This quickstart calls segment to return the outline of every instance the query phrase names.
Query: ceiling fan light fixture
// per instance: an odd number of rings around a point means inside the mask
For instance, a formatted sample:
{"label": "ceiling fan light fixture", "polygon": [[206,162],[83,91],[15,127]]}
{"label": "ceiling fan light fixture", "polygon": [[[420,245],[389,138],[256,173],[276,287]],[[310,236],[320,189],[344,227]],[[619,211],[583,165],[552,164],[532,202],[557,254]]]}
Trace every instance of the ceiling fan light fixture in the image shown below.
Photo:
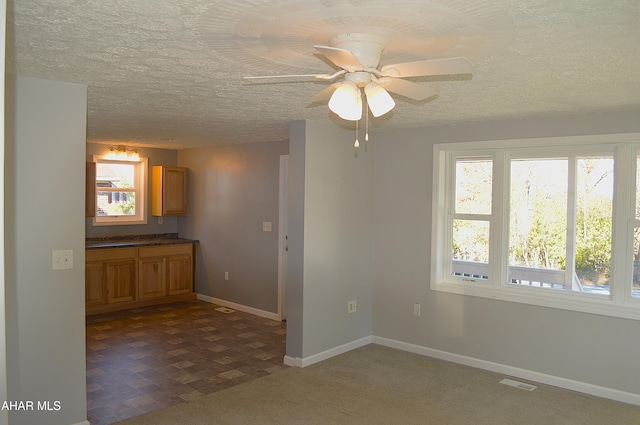
{"label": "ceiling fan light fixture", "polygon": [[375,82],[368,83],[364,90],[367,97],[367,102],[371,111],[373,116],[376,117],[382,116],[392,110],[395,106],[395,102],[387,91]]}
{"label": "ceiling fan light fixture", "polygon": [[330,110],[335,113],[341,118],[346,120],[355,121],[360,120],[362,116],[362,103],[360,90],[354,82],[348,80],[341,83],[334,92],[329,101],[328,105]]}

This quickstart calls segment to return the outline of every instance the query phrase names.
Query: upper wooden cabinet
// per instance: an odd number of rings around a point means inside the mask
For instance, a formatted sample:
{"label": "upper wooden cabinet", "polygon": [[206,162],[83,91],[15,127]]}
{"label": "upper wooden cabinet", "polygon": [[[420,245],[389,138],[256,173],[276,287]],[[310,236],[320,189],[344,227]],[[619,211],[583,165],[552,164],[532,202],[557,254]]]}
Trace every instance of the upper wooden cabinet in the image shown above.
{"label": "upper wooden cabinet", "polygon": [[96,213],[96,162],[86,162],[86,181],[85,204],[85,217],[95,217]]}
{"label": "upper wooden cabinet", "polygon": [[183,216],[188,214],[188,168],[183,167],[163,166],[152,166],[152,216]]}

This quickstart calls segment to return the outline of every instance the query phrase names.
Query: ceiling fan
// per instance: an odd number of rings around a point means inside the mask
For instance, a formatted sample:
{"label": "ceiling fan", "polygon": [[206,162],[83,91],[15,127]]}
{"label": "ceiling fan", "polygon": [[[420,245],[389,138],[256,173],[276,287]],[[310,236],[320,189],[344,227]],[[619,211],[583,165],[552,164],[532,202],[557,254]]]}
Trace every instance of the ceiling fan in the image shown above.
{"label": "ceiling fan", "polygon": [[335,36],[329,40],[329,46],[314,45],[314,48],[341,70],[331,74],[301,74],[243,77],[247,79],[310,77],[331,81],[344,74],[344,81],[337,82],[318,93],[311,99],[311,103],[328,100],[329,109],[343,119],[358,122],[362,116],[362,90],[366,97],[366,104],[374,117],[380,117],[394,108],[395,102],[389,92],[419,101],[427,99],[437,94],[436,89],[402,79],[410,77],[470,74],[474,70],[468,59],[461,57],[433,59],[379,66],[381,53],[385,45],[383,38],[371,34],[349,33]]}

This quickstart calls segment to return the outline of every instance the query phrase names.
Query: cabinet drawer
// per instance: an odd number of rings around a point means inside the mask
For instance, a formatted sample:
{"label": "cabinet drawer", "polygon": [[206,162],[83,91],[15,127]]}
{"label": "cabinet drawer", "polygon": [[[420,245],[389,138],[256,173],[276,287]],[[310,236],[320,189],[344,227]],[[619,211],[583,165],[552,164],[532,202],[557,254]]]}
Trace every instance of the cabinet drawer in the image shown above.
{"label": "cabinet drawer", "polygon": [[190,244],[178,244],[174,245],[168,245],[145,247],[139,247],[139,257],[144,258],[165,256],[184,255],[191,255],[193,252],[193,246]]}
{"label": "cabinet drawer", "polygon": [[115,260],[126,259],[134,259],[136,256],[136,252],[137,248],[112,248],[114,249],[109,249],[87,250],[85,253],[85,260],[88,262],[94,262]]}

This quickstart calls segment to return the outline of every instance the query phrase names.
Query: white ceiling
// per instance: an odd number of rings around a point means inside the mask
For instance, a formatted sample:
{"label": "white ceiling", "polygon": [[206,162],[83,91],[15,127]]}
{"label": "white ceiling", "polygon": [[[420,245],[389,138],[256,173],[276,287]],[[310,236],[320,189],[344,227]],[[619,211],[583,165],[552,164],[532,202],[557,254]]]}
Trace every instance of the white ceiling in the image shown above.
{"label": "white ceiling", "polygon": [[387,41],[380,65],[431,58],[466,56],[474,66],[473,78],[412,78],[416,82],[438,88],[440,95],[423,103],[396,97],[397,108],[372,123],[381,130],[499,119],[640,109],[640,0],[623,0],[285,0],[8,0],[7,72],[88,85],[88,141],[180,149],[207,145],[286,140],[291,120],[312,119],[346,124],[333,116],[325,104],[309,105],[310,98],[330,83],[312,79],[250,82],[242,76],[301,73],[333,73],[333,69],[315,53],[314,44],[326,45],[333,35],[354,32],[380,35]]}

